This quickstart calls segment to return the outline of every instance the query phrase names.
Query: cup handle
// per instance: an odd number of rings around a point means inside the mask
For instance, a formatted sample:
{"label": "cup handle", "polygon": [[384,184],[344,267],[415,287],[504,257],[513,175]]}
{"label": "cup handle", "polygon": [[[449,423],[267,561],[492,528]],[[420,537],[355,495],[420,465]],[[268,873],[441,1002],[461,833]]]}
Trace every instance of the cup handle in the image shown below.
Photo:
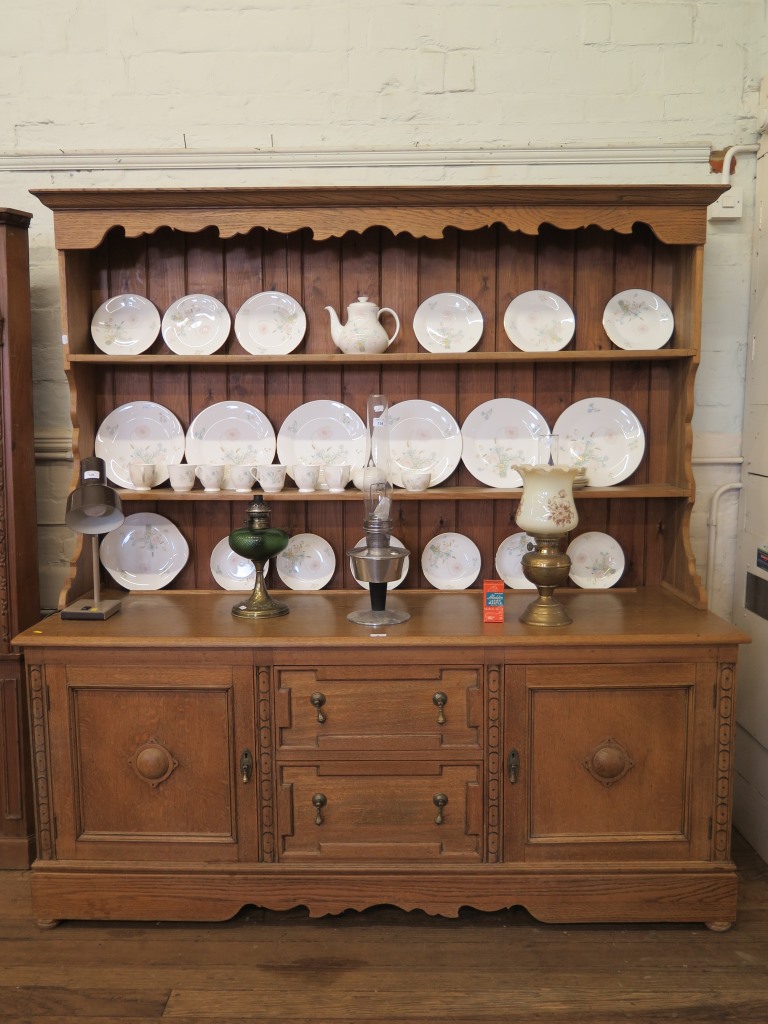
{"label": "cup handle", "polygon": [[392,335],[388,337],[388,346],[391,345],[397,336],[400,330],[400,321],[398,316],[392,308],[384,307],[379,310],[378,319],[380,320],[383,313],[388,313],[395,319],[395,329]]}

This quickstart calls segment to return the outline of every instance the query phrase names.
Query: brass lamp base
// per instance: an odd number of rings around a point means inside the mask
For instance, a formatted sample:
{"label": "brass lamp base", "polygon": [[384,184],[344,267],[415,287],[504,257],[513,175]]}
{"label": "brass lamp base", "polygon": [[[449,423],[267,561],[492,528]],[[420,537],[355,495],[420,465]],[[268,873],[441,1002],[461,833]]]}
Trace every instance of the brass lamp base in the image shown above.
{"label": "brass lamp base", "polygon": [[556,587],[566,582],[572,561],[568,555],[560,550],[560,536],[545,537],[533,535],[534,550],[528,552],[521,558],[522,570],[525,577],[537,587],[539,595],[526,609],[519,619],[522,623],[540,626],[561,626],[570,624],[572,620],[561,603],[552,596]]}
{"label": "brass lamp base", "polygon": [[233,606],[232,612],[234,616],[252,619],[270,618],[288,614],[289,608],[285,603],[275,600],[269,595],[263,579],[263,565],[256,564],[256,579],[253,591],[248,599]]}

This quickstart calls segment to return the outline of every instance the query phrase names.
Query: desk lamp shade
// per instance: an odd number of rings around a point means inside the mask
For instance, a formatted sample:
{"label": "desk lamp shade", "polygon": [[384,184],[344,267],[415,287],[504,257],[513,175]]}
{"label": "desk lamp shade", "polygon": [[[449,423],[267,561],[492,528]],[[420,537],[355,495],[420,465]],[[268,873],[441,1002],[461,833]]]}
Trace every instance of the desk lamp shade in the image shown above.
{"label": "desk lamp shade", "polygon": [[93,597],[78,600],[61,611],[61,618],[104,620],[119,611],[121,602],[114,600],[102,601],[100,595],[98,536],[110,532],[120,526],[124,520],[120,499],[116,491],[106,484],[105,462],[96,456],[82,460],[79,485],[68,497],[64,522],[74,532],[92,536]]}

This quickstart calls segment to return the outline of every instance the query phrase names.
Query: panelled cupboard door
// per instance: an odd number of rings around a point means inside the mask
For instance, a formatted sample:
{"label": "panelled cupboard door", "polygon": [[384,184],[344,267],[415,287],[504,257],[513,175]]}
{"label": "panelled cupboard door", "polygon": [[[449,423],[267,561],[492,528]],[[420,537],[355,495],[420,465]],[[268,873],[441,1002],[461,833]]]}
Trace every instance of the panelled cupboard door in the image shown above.
{"label": "panelled cupboard door", "polygon": [[286,863],[381,862],[479,862],[483,856],[482,766],[468,763],[446,764],[399,760],[375,762],[328,762],[312,765],[282,765],[278,770],[277,818],[279,841],[279,860]]}
{"label": "panelled cupboard door", "polygon": [[207,655],[139,664],[108,662],[102,652],[87,662],[46,665],[44,672],[49,694],[48,726],[57,859],[233,862],[258,860],[258,771],[244,783],[240,769],[241,752],[250,749],[255,768],[253,670],[249,665],[212,664]]}
{"label": "panelled cupboard door", "polygon": [[[713,663],[675,660],[650,664],[555,664],[507,669],[506,742],[509,751],[505,787],[505,857],[506,861],[711,860],[714,741],[716,726],[713,697],[717,666]],[[509,774],[510,756],[520,766]]]}

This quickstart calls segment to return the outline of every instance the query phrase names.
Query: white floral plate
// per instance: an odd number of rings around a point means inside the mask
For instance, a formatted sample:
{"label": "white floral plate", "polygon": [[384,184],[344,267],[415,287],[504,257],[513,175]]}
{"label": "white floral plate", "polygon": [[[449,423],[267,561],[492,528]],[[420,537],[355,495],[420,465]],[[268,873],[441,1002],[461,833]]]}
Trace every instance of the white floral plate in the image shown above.
{"label": "white floral plate", "polygon": [[334,552],[328,542],[315,534],[303,533],[291,537],[287,546],[276,558],[276,568],[282,582],[292,590],[319,590],[328,584],[334,574],[336,563]]}
{"label": "white floral plate", "polygon": [[442,533],[429,541],[422,552],[421,563],[423,573],[430,584],[440,590],[463,590],[470,586],[480,573],[481,559],[480,551],[471,539],[459,533]]}
{"label": "white floral plate", "polygon": [[509,340],[522,351],[532,352],[557,351],[565,347],[571,340],[575,331],[575,318],[571,307],[559,296],[553,293],[537,289],[522,293],[514,298],[509,304],[504,315],[503,325]]}
{"label": "white floral plate", "polygon": [[243,348],[249,353],[258,355],[287,354],[294,350],[300,343],[306,331],[306,315],[297,301],[287,294],[277,291],[269,291],[256,294],[246,300],[236,314],[234,324],[235,335]]}
{"label": "white floral plate", "polygon": [[[398,579],[391,581],[387,583],[387,589],[391,590],[401,585],[407,574],[409,567],[409,558],[407,555],[404,560],[401,573]],[[391,535],[389,541],[391,547],[403,549],[405,546],[402,541]],[[365,547],[368,543],[364,536],[353,546],[356,548]],[[359,586],[367,590],[370,590],[370,585],[367,581],[362,581],[355,579]],[[352,560],[350,557],[350,571],[353,567]],[[352,573],[354,578],[354,571]]]}
{"label": "white floral plate", "polygon": [[462,452],[462,438],[461,431],[454,417],[441,406],[425,400],[411,399],[396,404],[390,407],[388,415],[390,434],[390,461],[392,481],[395,485],[403,486],[402,473],[404,469],[432,470],[430,486],[434,486],[449,477],[460,461]]}
{"label": "white floral plate", "polygon": [[356,412],[342,403],[331,400],[315,400],[298,407],[285,419],[277,434],[277,450],[279,462],[291,466],[296,464],[319,465],[321,470],[318,488],[328,490],[322,471],[324,465],[348,465],[352,467],[350,475],[364,467],[368,458],[368,435],[365,423]]}
{"label": "white floral plate", "polygon": [[159,335],[161,323],[160,315],[153,303],[144,297],[134,294],[122,294],[108,298],[96,311],[91,321],[91,335],[97,347],[104,352],[111,355],[132,355],[139,354],[149,349]]}
{"label": "white floral plate", "polygon": [[[256,571],[252,561],[234,552],[230,546],[228,537],[224,537],[215,546],[210,557],[210,565],[213,576],[219,586],[227,590],[246,591],[250,592],[254,587],[256,575]],[[264,563],[264,575],[268,570],[269,562]]]}
{"label": "white floral plate", "polygon": [[640,289],[630,289],[619,293],[612,297],[605,308],[603,316],[603,326],[609,339],[618,347],[625,350],[652,350],[661,348],[668,342],[672,335],[674,327],[674,318],[671,309],[664,300],[652,292]]}
{"label": "white floral plate", "polygon": [[625,568],[625,557],[619,544],[607,534],[598,532],[587,532],[575,538],[568,546],[567,553],[571,560],[570,578],[580,587],[587,589],[607,589],[618,583]]}
{"label": "white floral plate", "polygon": [[522,557],[528,552],[528,545],[533,543],[533,538],[525,532],[519,532],[508,537],[499,545],[495,557],[495,567],[497,572],[506,585],[514,589],[523,589],[527,590],[536,589],[534,584],[529,581],[522,572]]}
{"label": "white floral plate", "polygon": [[[95,455],[104,459],[107,477],[116,485],[133,490],[137,489],[130,479],[129,464],[136,463],[163,465],[181,463],[184,453],[184,432],[180,422],[172,412],[163,406],[149,401],[138,401],[125,404],[110,412],[99,427],[94,442]],[[169,478],[167,470],[159,475],[158,484]]]}
{"label": "white floral plate", "polygon": [[413,322],[414,332],[420,345],[428,351],[435,353],[452,353],[469,351],[479,342],[483,329],[483,317],[477,306],[465,296],[455,293],[438,293],[423,301],[415,313]]}
{"label": "white floral plate", "polygon": [[538,437],[550,433],[547,423],[536,409],[524,402],[511,398],[498,398],[483,403],[470,412],[462,426],[462,461],[471,474],[480,481],[493,487],[509,488],[522,486],[522,478],[512,465],[535,465],[538,455]]}
{"label": "white floral plate", "polygon": [[167,586],[185,566],[189,555],[188,544],[176,526],[164,516],[153,513],[136,513],[127,516],[120,527],[106,535],[100,546],[100,561],[115,581],[131,590],[156,590]]}
{"label": "white floral plate", "polygon": [[[271,464],[275,456],[276,442],[274,429],[264,413],[250,404],[238,401],[226,401],[206,407],[195,417],[187,431],[185,448],[187,462],[191,464],[243,465],[250,466]],[[228,488],[232,487],[228,471],[225,467],[223,487]]]}
{"label": "white floral plate", "polygon": [[162,332],[164,340],[169,349],[175,353],[183,355],[206,355],[217,351],[224,343],[229,335],[231,319],[226,307],[215,297],[204,294],[190,294],[177,299],[167,310],[162,319]]}
{"label": "white floral plate", "polygon": [[592,487],[609,486],[620,482],[630,476],[640,464],[645,450],[645,440],[643,428],[637,416],[623,404],[607,398],[595,397],[578,401],[565,410],[554,425],[553,433],[559,437],[561,461],[583,468],[586,474],[586,485]]}

